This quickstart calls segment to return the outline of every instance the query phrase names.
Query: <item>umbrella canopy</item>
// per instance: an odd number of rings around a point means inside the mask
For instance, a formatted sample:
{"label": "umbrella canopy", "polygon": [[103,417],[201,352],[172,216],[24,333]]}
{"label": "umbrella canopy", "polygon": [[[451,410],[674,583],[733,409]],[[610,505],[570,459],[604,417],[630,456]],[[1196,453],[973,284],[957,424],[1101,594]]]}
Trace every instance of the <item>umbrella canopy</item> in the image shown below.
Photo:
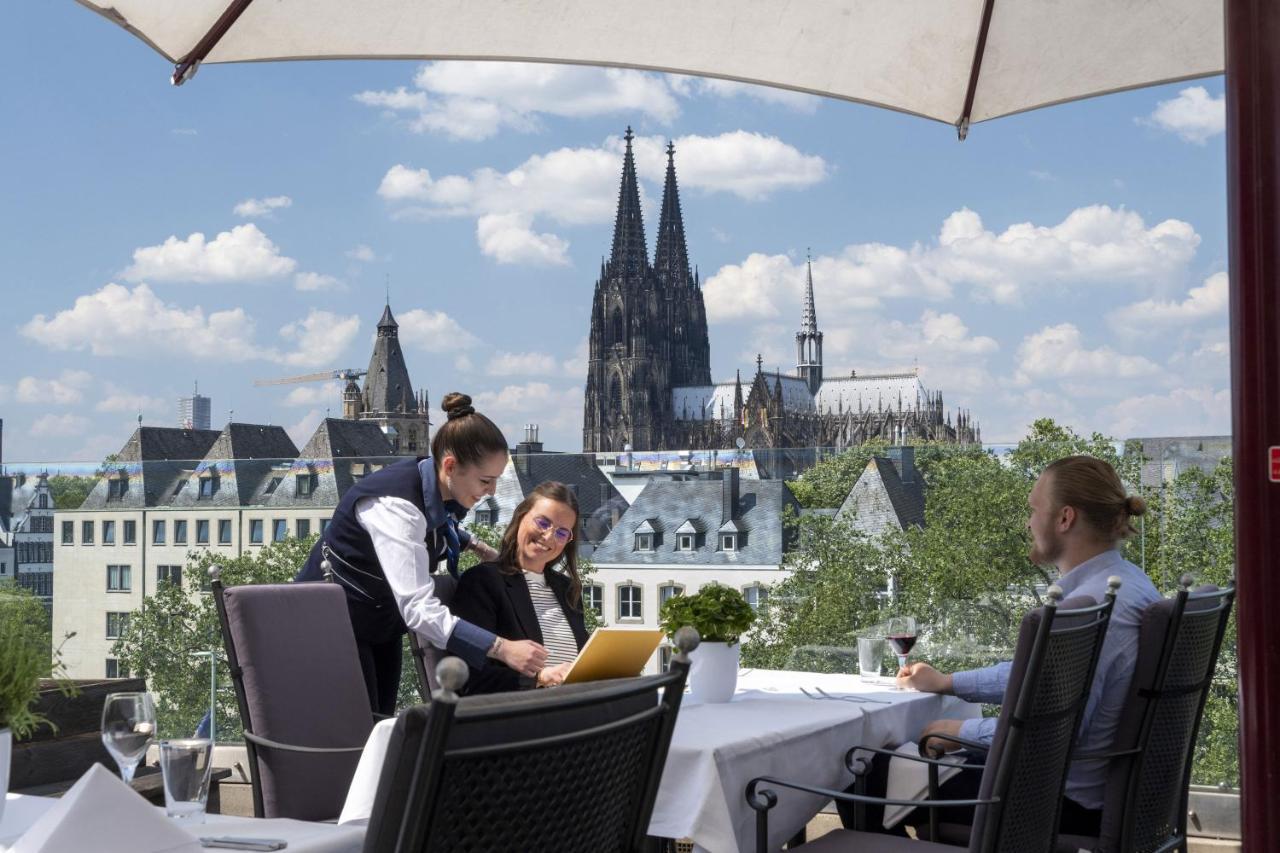
{"label": "umbrella canopy", "polygon": [[537,61],[637,68],[745,81],[880,106],[956,125],[964,135],[968,124],[1057,103],[1136,87],[1222,73],[1224,65],[1222,5],[1204,0],[685,0],[650,0],[642,7],[596,0],[185,0],[78,0],[145,41],[177,66],[173,81],[180,84],[199,63],[316,59],[397,58]]}

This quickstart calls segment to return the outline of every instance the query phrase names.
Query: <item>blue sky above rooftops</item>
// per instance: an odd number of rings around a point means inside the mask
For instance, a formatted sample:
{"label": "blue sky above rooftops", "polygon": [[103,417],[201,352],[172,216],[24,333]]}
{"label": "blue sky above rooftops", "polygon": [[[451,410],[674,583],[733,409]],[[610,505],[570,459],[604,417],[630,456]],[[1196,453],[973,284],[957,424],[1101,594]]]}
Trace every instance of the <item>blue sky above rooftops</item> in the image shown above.
{"label": "blue sky above rooftops", "polygon": [[450,390],[466,391],[518,441],[522,423],[539,422],[548,449],[578,450],[591,289],[610,244],[625,126],[633,126],[651,252],[666,141],[674,139],[690,255],[705,283],[715,379],[730,379],[762,353],[766,367],[793,368],[806,249],[811,249],[828,376],[918,367],[927,386],[974,413],[988,442],[1015,441],[1038,415],[1118,436],[1229,432],[1222,79],[1218,78],[1115,95],[976,125],[964,144],[946,126],[873,108],[758,88],[638,72],[549,66],[328,62],[209,66],[181,89],[169,86],[167,63],[134,38],[70,2],[18,4],[1,34],[0,228],[7,267],[0,316],[9,355],[0,382],[7,461],[96,460],[122,446],[136,422],[176,425],[176,400],[196,382],[213,399],[214,427],[235,420],[284,424],[300,447],[325,412],[340,413],[339,386],[330,383],[254,388],[252,380],[367,365],[387,279],[413,382],[427,387],[433,407]]}

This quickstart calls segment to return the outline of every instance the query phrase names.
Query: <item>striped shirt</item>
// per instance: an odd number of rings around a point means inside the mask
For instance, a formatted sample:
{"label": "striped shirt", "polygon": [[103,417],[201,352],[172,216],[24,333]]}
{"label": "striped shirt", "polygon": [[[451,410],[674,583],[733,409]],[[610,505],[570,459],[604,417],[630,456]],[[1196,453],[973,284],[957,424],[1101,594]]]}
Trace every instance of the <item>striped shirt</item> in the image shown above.
{"label": "striped shirt", "polygon": [[549,586],[544,574],[525,571],[523,574],[527,583],[535,612],[543,635],[543,644],[548,653],[547,664],[552,665],[573,661],[577,657],[578,649],[576,640],[562,608],[555,594]]}

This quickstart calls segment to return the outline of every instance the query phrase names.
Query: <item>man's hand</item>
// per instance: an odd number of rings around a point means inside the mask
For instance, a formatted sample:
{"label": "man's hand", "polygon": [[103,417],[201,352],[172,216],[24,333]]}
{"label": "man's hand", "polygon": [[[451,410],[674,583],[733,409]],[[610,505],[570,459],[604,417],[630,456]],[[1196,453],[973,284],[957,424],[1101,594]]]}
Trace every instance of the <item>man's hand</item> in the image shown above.
{"label": "man's hand", "polygon": [[572,665],[572,662],[565,662],[558,665],[550,667],[545,667],[538,673],[537,680],[537,687],[549,687],[556,686],[562,683]]}
{"label": "man's hand", "polygon": [[499,557],[499,552],[491,546],[481,540],[477,537],[473,537],[470,544],[471,550],[473,550],[482,562],[491,562],[496,561]]}
{"label": "man's hand", "polygon": [[503,640],[496,655],[497,659],[509,667],[522,675],[533,678],[545,667],[547,657],[546,649],[541,645],[531,640],[521,640],[517,641]]}
{"label": "man's hand", "polygon": [[897,682],[899,686],[913,688],[922,692],[948,694],[953,692],[951,675],[941,673],[928,664],[919,662],[911,663],[900,669],[897,675]]}
{"label": "man's hand", "polygon": [[961,727],[962,721],[951,719],[934,720],[925,726],[920,737],[920,743],[930,752],[940,749],[947,752],[955,751],[964,748],[955,743],[935,739],[926,743],[926,736],[934,735],[959,736]]}

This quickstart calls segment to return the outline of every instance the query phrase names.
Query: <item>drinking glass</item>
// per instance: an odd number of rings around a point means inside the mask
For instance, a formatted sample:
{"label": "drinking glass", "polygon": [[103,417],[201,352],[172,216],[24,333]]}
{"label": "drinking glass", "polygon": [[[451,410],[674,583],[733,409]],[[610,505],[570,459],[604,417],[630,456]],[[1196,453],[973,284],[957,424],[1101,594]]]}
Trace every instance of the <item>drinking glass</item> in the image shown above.
{"label": "drinking glass", "polygon": [[[893,647],[898,659],[900,670],[906,667],[909,653],[917,641],[917,627],[915,619],[909,616],[898,616],[889,619],[886,625],[886,638]],[[895,689],[906,689],[899,687],[895,684]]]}
{"label": "drinking glass", "polygon": [[138,764],[144,756],[155,732],[155,713],[151,696],[145,692],[112,693],[106,697],[102,717],[102,739],[105,746],[119,767],[122,779],[127,784],[131,782]]}
{"label": "drinking glass", "polygon": [[193,823],[204,823],[212,766],[212,741],[204,738],[162,740],[159,746],[159,761],[163,779],[166,813],[170,818]]}
{"label": "drinking glass", "polygon": [[860,677],[863,682],[877,682],[882,674],[885,648],[885,638],[876,636],[863,636],[857,638],[858,656]]}

